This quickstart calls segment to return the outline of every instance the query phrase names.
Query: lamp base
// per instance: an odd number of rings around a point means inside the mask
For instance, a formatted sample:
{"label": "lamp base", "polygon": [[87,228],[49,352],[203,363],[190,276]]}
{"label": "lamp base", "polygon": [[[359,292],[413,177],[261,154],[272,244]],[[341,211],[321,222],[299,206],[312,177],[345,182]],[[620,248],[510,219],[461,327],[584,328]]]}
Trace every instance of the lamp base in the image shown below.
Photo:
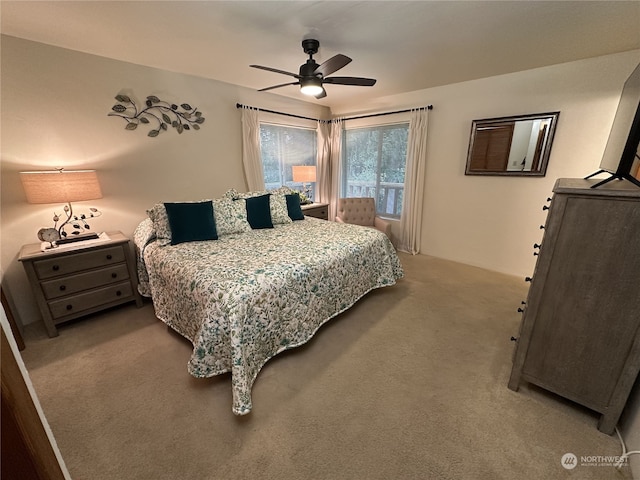
{"label": "lamp base", "polygon": [[303,192],[307,198],[309,203],[313,203],[313,201],[311,198],[311,185],[309,184],[303,184]]}
{"label": "lamp base", "polygon": [[89,233],[81,234],[66,237],[56,241],[55,243],[58,245],[62,245],[76,242],[85,240],[98,239],[99,235],[94,232]]}

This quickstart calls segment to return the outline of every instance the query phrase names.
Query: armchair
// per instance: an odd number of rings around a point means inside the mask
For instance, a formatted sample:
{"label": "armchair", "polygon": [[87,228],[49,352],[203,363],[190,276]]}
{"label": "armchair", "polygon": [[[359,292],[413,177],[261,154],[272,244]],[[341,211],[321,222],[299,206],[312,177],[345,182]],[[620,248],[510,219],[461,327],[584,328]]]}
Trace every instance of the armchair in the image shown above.
{"label": "armchair", "polygon": [[361,197],[363,198],[340,198],[338,201],[336,222],[355,224],[375,228],[386,234],[388,238],[391,238],[391,225],[388,221],[376,216],[375,198]]}

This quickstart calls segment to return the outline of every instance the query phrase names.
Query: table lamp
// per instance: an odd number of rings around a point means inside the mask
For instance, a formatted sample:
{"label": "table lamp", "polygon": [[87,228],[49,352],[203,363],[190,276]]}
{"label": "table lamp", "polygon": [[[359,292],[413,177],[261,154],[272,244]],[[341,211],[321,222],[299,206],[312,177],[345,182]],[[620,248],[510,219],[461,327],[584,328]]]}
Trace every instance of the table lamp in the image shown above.
{"label": "table lamp", "polygon": [[292,166],[292,175],[293,181],[298,183],[302,183],[303,187],[303,192],[307,198],[311,201],[311,188],[310,183],[316,182],[316,166]]}
{"label": "table lamp", "polygon": [[[71,220],[79,222],[73,225],[76,229],[90,229],[86,222],[87,215],[74,216],[71,202],[91,200],[102,198],[101,190],[95,170],[67,170],[59,169],[50,171],[36,171],[20,172],[21,181],[29,203],[36,204],[65,203],[63,209],[66,219],[61,219],[54,211],[54,227],[41,229],[38,233],[39,240],[50,242],[50,249],[61,243],[67,243],[71,241],[86,239],[86,236],[79,236],[80,230],[73,231],[74,236],[67,239],[67,234],[64,229]],[[89,217],[99,216],[101,212],[91,207]],[[58,221],[62,221],[57,230]],[[90,235],[95,238],[95,234]]]}

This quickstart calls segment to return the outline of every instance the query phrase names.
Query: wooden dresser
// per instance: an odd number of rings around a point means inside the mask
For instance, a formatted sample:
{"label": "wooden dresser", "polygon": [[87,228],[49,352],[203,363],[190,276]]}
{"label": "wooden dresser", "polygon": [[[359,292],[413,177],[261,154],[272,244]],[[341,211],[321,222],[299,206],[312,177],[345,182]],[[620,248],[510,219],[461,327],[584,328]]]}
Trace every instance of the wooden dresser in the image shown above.
{"label": "wooden dresser", "polygon": [[33,291],[49,336],[53,337],[59,335],[55,325],[126,302],[135,301],[138,306],[142,306],[142,300],[137,291],[137,276],[128,238],[120,232],[108,232],[108,240],[96,242],[79,242],[44,251],[40,251],[40,243],[22,246],[18,260],[22,262]]}
{"label": "wooden dresser", "polygon": [[602,414],[598,426],[599,430],[608,434],[613,432],[640,369],[640,188],[626,181],[614,181],[597,189],[588,188],[598,180],[559,179],[555,185],[547,219],[541,244],[533,246],[540,251],[531,283],[522,318],[509,385],[516,392],[522,380],[535,384]]}

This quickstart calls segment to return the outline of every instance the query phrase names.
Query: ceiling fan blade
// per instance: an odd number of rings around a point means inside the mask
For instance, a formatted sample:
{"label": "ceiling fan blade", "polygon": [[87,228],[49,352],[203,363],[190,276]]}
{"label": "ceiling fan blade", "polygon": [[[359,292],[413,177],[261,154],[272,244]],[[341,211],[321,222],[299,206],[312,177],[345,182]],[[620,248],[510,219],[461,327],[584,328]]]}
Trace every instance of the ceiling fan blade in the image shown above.
{"label": "ceiling fan blade", "polygon": [[342,54],[338,54],[330,58],[314,70],[314,75],[320,73],[324,78],[342,68],[352,61],[352,59]]}
{"label": "ceiling fan blade", "polygon": [[323,88],[322,92],[315,96],[316,99],[320,99],[326,97],[327,95],[327,94],[324,88]]}
{"label": "ceiling fan blade", "polygon": [[297,78],[301,78],[300,75],[294,73],[281,70],[269,67],[262,66],[258,65],[250,65],[250,67],[251,67],[264,70],[282,74],[290,76]]}
{"label": "ceiling fan blade", "polygon": [[289,83],[286,83],[273,86],[257,90],[260,91],[266,91],[282,87],[292,85],[298,85],[301,83],[299,82],[293,82]]}
{"label": "ceiling fan blade", "polygon": [[346,85],[363,86],[372,86],[376,84],[376,79],[357,77],[329,77],[322,79],[323,83],[334,84]]}

